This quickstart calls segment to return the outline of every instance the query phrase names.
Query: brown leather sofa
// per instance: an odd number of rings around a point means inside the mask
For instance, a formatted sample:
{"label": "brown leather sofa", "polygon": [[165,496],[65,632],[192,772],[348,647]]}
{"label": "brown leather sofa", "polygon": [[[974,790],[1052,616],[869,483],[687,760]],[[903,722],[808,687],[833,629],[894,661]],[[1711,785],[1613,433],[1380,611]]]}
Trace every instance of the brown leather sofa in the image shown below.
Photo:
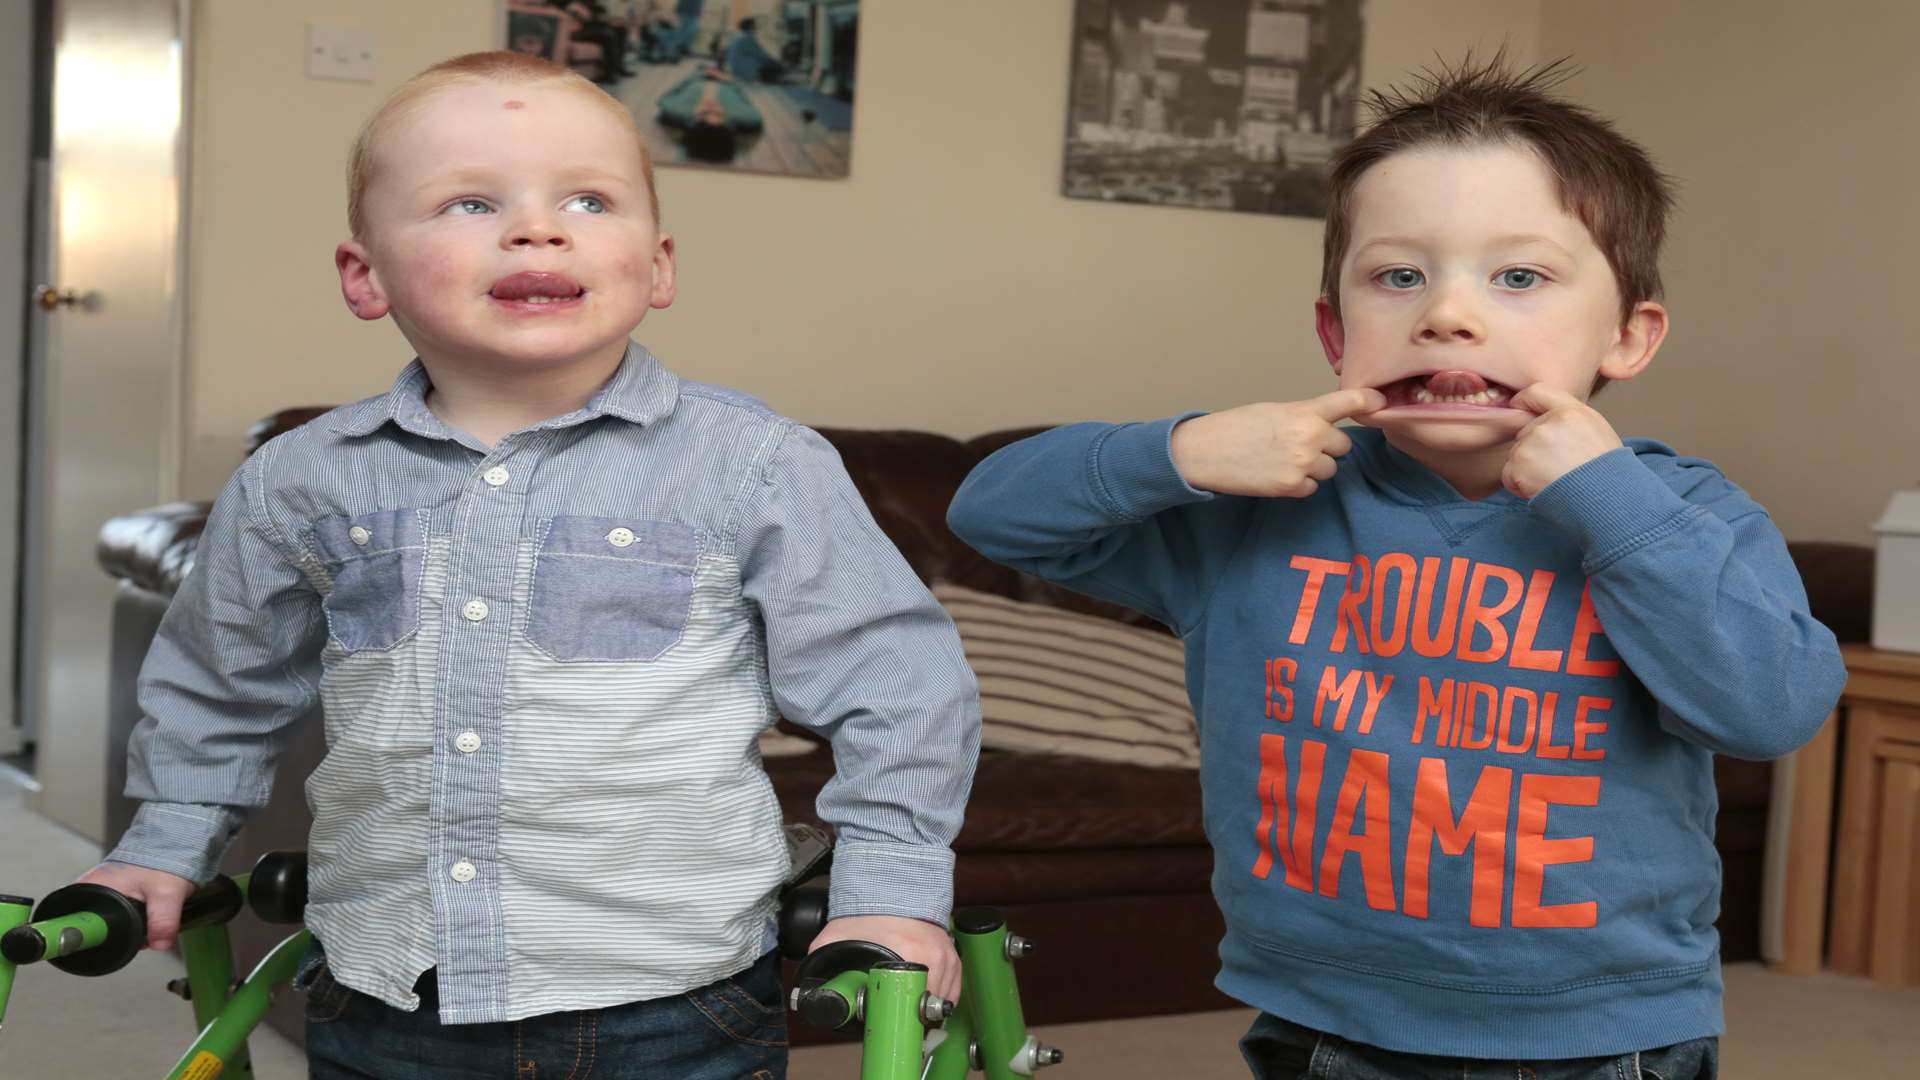
{"label": "brown leather sofa", "polygon": [[[1211,984],[1222,923],[1207,889],[1212,859],[1204,839],[1198,785],[1192,772],[988,749],[982,755],[963,830],[957,840],[956,900],[1002,907],[1012,928],[1038,945],[1018,973],[1027,1019],[1042,1024],[1232,1007]],[[997,432],[962,441],[926,432],[821,429],[837,449],[878,523],[924,579],[944,578],[979,590],[1147,625],[1151,621],[990,563],[963,545],[945,526],[945,510],[959,482],[984,455],[1039,428]],[[114,621],[109,833],[118,837],[134,807],[122,796],[125,736],[139,717],[132,684],[159,615],[188,567],[206,505],[175,504],[114,519],[102,530],[99,555],[103,567],[122,581]],[[1760,882],[1771,778],[1770,764],[1719,759],[1715,767],[1721,807],[1716,840],[1724,867],[1723,957],[1731,962],[1758,955]],[[1852,544],[1802,543],[1790,546],[1809,589],[1814,612],[1844,640],[1866,639],[1872,568],[1872,549]],[[271,805],[238,838],[228,869],[239,871],[265,850],[305,846],[309,821],[301,783],[323,752],[319,723],[306,723],[286,754]],[[768,769],[790,820],[816,821],[812,798],[832,767],[828,754],[769,759]],[[262,421],[249,434],[249,449],[323,410],[296,408]],[[271,928],[237,925],[243,963],[280,935]],[[274,1025],[299,1038],[297,1004],[281,1002]],[[796,1029],[796,1043],[813,1038]]]}

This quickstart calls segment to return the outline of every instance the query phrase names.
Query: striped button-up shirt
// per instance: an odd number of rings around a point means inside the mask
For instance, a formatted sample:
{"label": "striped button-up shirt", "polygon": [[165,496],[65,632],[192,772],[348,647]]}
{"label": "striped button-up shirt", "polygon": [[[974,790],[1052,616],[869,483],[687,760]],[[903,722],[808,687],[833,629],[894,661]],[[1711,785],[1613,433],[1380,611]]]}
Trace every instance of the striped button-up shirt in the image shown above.
{"label": "striped button-up shirt", "polygon": [[420,972],[436,967],[444,1022],[497,1021],[672,995],[742,970],[772,944],[773,893],[789,868],[779,811],[756,741],[779,714],[831,737],[838,773],[819,795],[819,813],[838,829],[830,910],[946,921],[951,901],[952,850],[978,749],[978,694],[950,622],[875,523],[824,439],[743,395],[677,378],[637,345],[587,406],[484,445],[427,409],[428,374],[416,361],[388,393],[332,412],[259,448],[232,479],[212,510],[191,572],[166,614],[139,680],[143,719],[132,740],[128,792],[146,803],[110,858],[206,880],[246,815],[266,802],[286,728],[321,699],[329,749],[306,784],[313,815],[308,919],[339,982],[407,1010]]}

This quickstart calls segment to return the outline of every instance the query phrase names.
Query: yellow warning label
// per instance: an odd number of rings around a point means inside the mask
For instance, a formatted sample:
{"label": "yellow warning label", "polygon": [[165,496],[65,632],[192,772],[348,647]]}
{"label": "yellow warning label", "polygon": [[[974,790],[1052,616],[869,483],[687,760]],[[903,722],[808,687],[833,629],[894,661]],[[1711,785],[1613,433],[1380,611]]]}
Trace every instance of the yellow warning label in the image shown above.
{"label": "yellow warning label", "polygon": [[194,1056],[179,1075],[179,1080],[213,1080],[224,1071],[225,1062],[210,1052],[203,1050]]}

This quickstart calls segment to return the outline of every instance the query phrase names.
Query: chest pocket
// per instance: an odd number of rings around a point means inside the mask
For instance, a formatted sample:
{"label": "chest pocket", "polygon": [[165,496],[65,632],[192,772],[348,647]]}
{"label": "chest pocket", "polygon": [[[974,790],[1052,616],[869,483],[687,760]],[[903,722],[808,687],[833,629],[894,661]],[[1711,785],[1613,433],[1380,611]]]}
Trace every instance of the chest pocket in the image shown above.
{"label": "chest pocket", "polygon": [[527,636],[534,646],[557,661],[629,661],[657,659],[679,642],[688,618],[698,547],[695,529],[680,523],[613,518],[562,516],[551,519],[540,537],[530,591]]}
{"label": "chest pocket", "polygon": [[334,583],[324,605],[331,639],[345,651],[389,650],[413,636],[419,628],[421,591],[430,514],[427,510],[402,509],[357,516],[332,516],[314,522],[314,539]]}

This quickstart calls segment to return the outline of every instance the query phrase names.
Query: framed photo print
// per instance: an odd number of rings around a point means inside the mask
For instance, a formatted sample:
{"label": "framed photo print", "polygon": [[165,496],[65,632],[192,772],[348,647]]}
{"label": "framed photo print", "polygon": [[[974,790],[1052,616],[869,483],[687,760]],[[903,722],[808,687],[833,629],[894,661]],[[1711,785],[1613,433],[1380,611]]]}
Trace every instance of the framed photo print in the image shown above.
{"label": "framed photo print", "polygon": [[573,67],[628,106],[647,138],[657,164],[694,165],[829,179],[848,176],[852,145],[861,0],[503,0],[504,47],[536,54]]}
{"label": "framed photo print", "polygon": [[1075,0],[1072,68],[1063,191],[1068,197],[1289,215],[1323,216],[1325,167],[1335,151],[1353,137],[1360,86],[1362,0]]}

